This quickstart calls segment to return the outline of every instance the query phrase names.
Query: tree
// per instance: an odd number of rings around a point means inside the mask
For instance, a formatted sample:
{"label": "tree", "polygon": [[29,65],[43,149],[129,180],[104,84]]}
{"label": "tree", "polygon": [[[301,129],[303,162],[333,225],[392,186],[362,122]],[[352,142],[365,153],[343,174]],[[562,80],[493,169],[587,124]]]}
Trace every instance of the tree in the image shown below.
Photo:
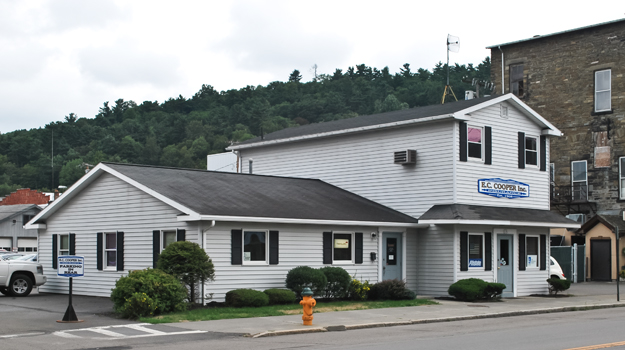
{"label": "tree", "polygon": [[78,159],[71,160],[65,163],[61,169],[59,176],[59,184],[69,187],[79,179],[85,174],[85,170],[82,166],[83,160],[80,158],[76,158]]}
{"label": "tree", "polygon": [[288,82],[294,82],[299,83],[302,78],[302,77],[299,70],[296,69],[290,74]]}
{"label": "tree", "polygon": [[187,241],[179,241],[170,244],[160,255],[157,265],[159,269],[175,277],[188,287],[189,293],[189,302],[195,302],[196,298],[195,289],[199,282],[214,281],[214,266],[211,260],[203,249],[198,244]]}

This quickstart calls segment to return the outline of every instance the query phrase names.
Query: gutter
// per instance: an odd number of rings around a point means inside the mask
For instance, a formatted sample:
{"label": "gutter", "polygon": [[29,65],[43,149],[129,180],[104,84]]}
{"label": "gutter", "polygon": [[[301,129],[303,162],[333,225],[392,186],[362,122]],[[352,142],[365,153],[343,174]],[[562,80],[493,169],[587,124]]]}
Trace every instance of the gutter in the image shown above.
{"label": "gutter", "polygon": [[504,77],[505,72],[504,67],[505,67],[504,60],[504,54],[502,50],[501,51],[501,46],[498,46],[498,48],[501,52],[501,71],[502,69],[501,75],[502,91],[502,95],[505,94],[505,75]]}
{"label": "gutter", "polygon": [[214,221],[237,222],[271,223],[290,224],[330,225],[345,226],[354,226],[397,227],[424,228],[429,227],[429,224],[415,223],[393,222],[363,221],[337,220],[302,219],[282,218],[260,217],[230,216],[193,215],[181,215],[177,217],[177,221],[187,222],[192,221]]}
{"label": "gutter", "polygon": [[475,225],[509,226],[541,227],[558,228],[580,228],[581,224],[575,223],[570,224],[564,223],[540,222],[507,221],[503,220],[479,220],[447,219],[433,219],[429,220],[425,219],[421,219],[418,221],[422,224],[439,225],[450,225],[454,224]]}

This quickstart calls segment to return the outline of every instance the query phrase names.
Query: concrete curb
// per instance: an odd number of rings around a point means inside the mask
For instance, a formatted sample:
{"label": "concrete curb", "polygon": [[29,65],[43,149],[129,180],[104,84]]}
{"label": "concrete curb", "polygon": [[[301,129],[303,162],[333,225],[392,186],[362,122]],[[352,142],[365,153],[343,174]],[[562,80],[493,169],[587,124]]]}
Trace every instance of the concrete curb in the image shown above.
{"label": "concrete curb", "polygon": [[422,324],[448,322],[482,319],[519,316],[542,314],[565,312],[594,310],[621,307],[625,307],[625,303],[603,304],[579,306],[560,307],[543,309],[529,310],[505,312],[477,315],[460,316],[406,321],[370,323],[351,325],[339,325],[315,328],[277,331],[268,331],[256,334],[249,334],[248,336],[255,338],[272,336],[291,335],[296,334],[351,330],[373,328],[400,326],[416,324]]}

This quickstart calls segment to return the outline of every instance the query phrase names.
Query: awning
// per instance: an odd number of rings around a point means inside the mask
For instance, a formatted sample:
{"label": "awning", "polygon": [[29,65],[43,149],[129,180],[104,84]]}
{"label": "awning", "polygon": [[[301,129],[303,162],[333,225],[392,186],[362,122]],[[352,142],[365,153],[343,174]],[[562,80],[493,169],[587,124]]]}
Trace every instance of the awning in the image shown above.
{"label": "awning", "polygon": [[418,219],[420,224],[469,224],[503,226],[524,226],[557,228],[578,228],[582,225],[561,215],[547,210],[483,206],[456,204],[450,204],[448,205],[436,205],[432,207]]}

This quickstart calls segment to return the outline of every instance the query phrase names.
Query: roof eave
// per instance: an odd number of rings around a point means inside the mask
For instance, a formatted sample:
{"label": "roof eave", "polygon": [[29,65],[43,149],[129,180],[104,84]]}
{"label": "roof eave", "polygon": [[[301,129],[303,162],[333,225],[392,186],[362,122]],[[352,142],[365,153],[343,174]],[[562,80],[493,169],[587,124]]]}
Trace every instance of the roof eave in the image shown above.
{"label": "roof eave", "polygon": [[535,222],[516,221],[498,220],[475,220],[453,219],[435,219],[429,220],[420,218],[419,223],[423,224],[438,225],[451,225],[455,224],[474,225],[510,226],[542,227],[555,228],[580,228],[582,224],[574,223],[569,224],[567,223]]}
{"label": "roof eave", "polygon": [[182,215],[177,217],[178,221],[186,222],[191,221],[214,221],[237,222],[273,223],[288,224],[299,224],[322,225],[346,226],[398,227],[417,228],[424,228],[429,227],[429,224],[416,223],[396,222],[370,221],[336,220],[303,219],[263,217],[231,216],[200,215]]}

